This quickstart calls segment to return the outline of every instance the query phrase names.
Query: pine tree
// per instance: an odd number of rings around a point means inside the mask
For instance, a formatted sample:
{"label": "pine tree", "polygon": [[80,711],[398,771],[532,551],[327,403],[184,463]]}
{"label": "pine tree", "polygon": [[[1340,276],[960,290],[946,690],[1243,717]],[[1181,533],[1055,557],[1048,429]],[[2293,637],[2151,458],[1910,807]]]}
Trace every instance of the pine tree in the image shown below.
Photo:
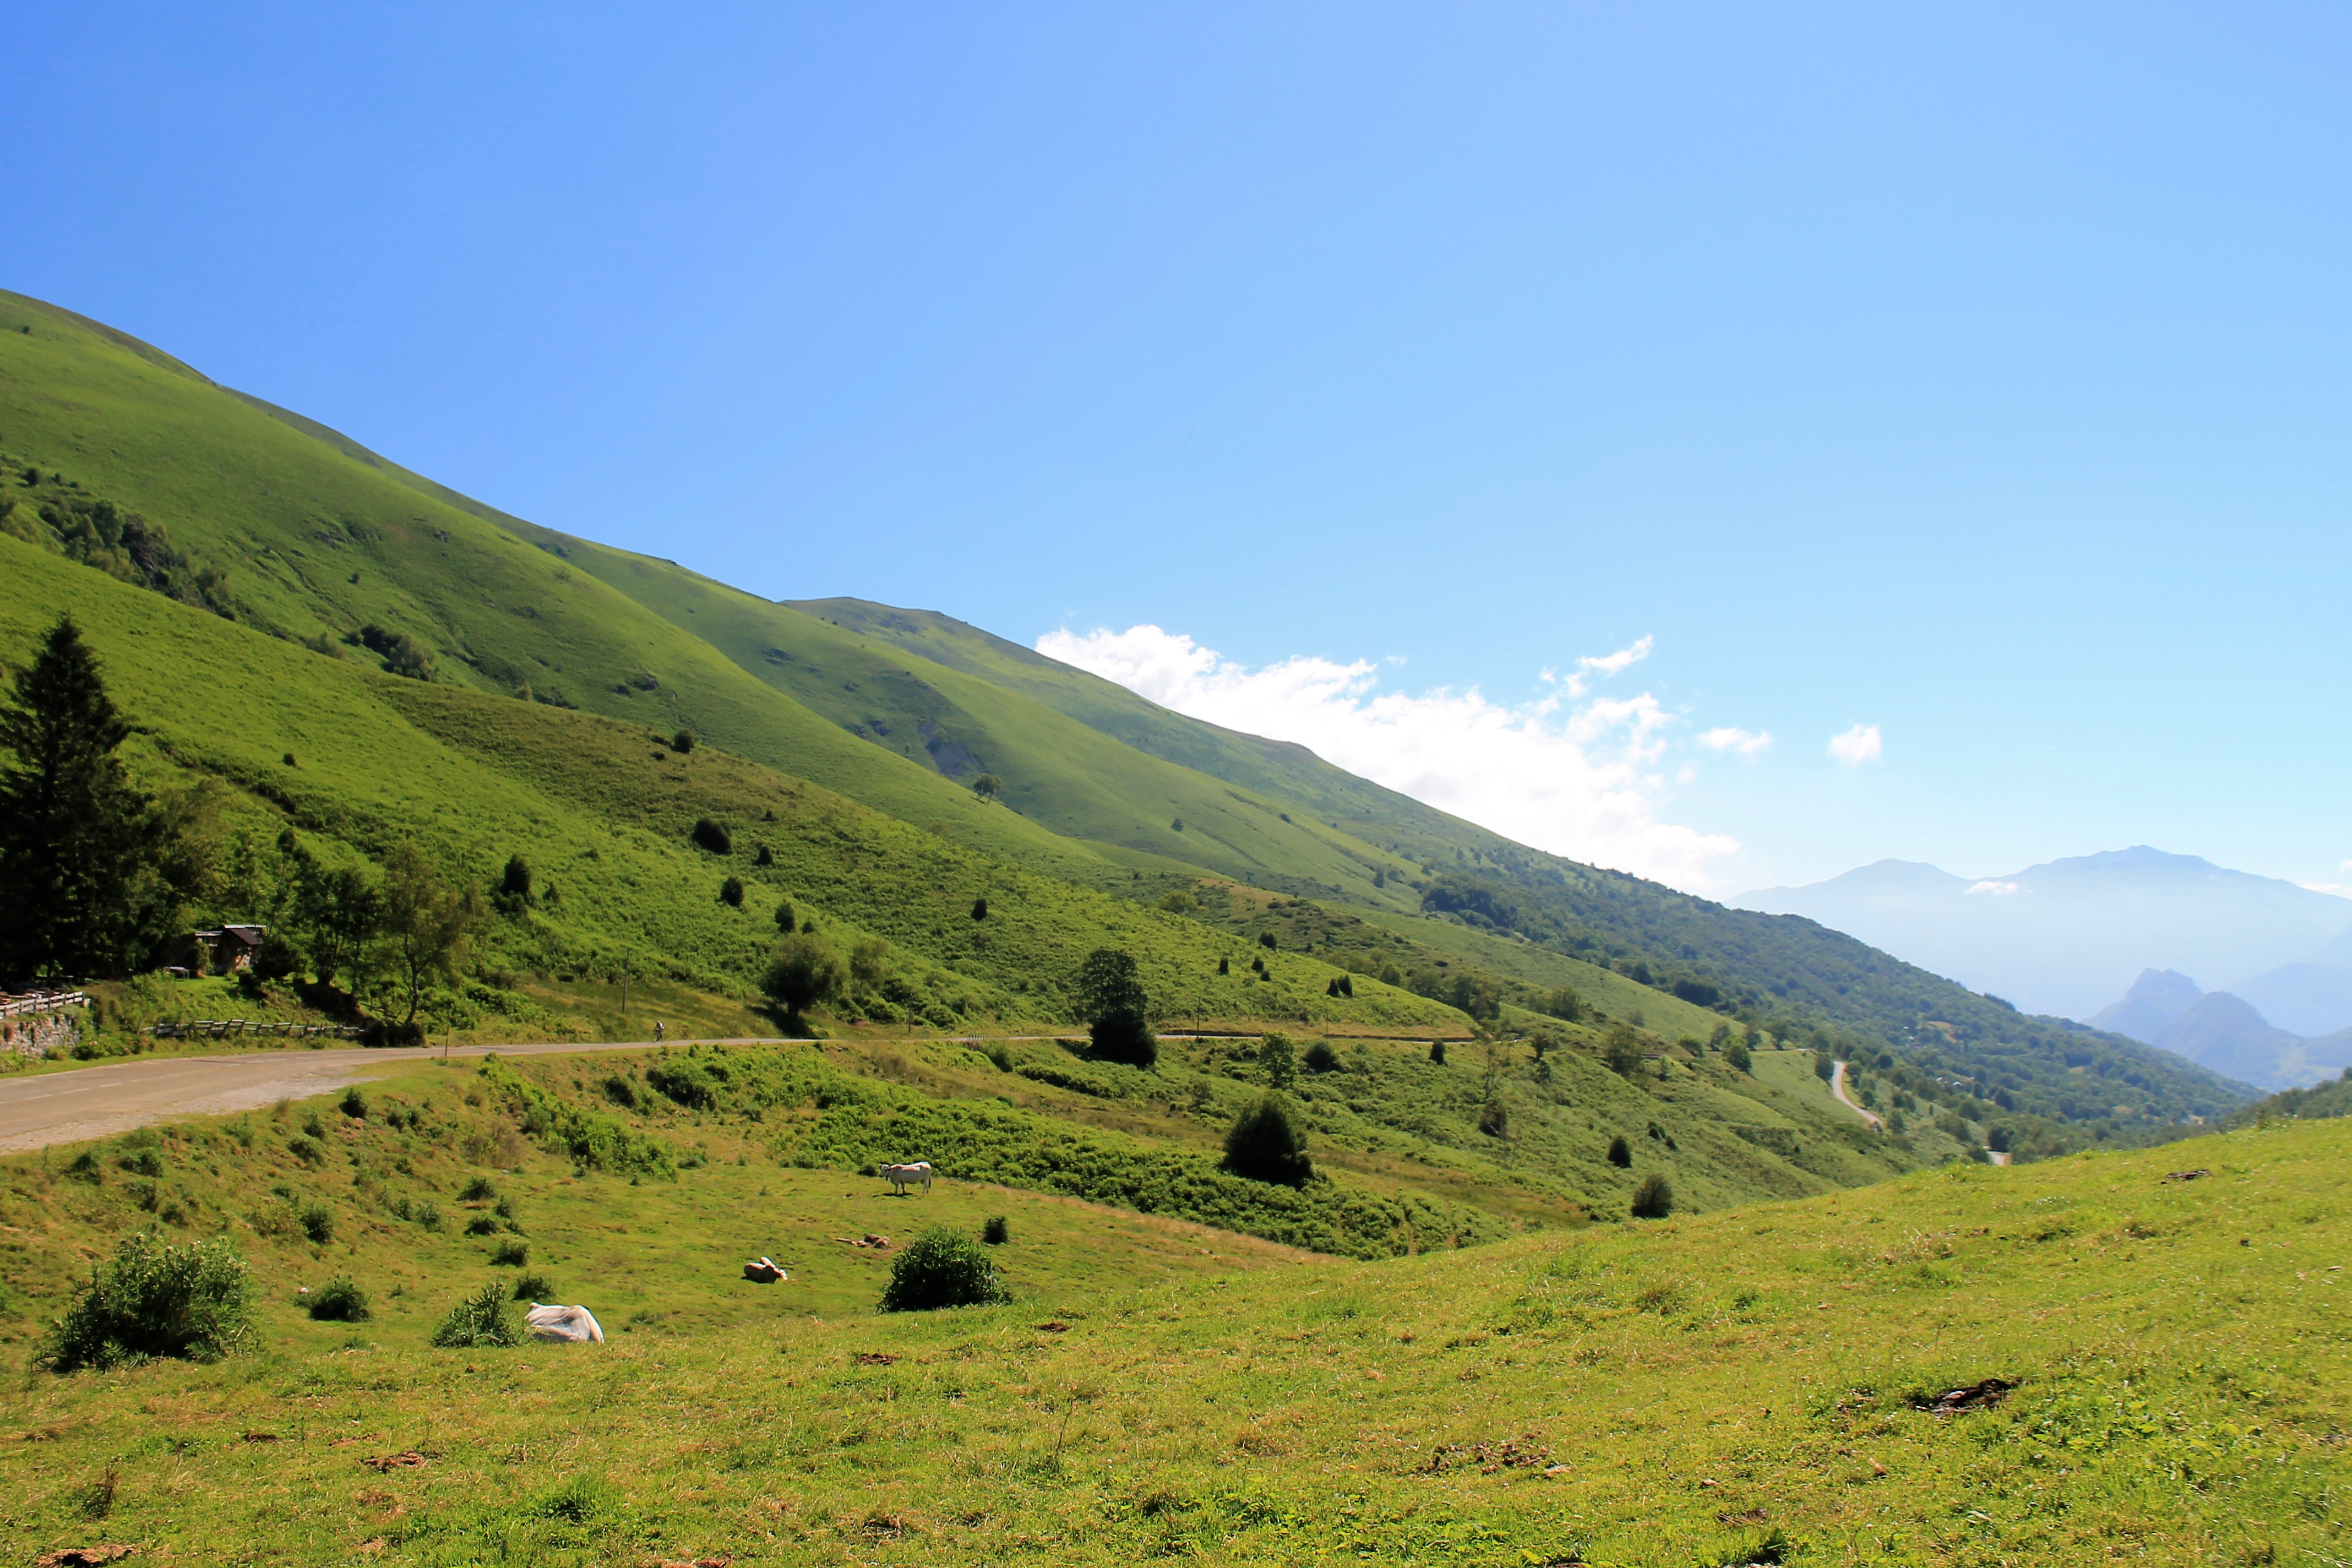
{"label": "pine tree", "polygon": [[137,876],[142,826],[149,802],[130,785],[118,750],[131,730],[107,694],[97,662],[69,616],[60,616],[31,665],[15,674],[13,701],[0,711],[0,747],[15,754],[15,765],[0,770],[0,976],[53,980],[121,972],[138,962]]}

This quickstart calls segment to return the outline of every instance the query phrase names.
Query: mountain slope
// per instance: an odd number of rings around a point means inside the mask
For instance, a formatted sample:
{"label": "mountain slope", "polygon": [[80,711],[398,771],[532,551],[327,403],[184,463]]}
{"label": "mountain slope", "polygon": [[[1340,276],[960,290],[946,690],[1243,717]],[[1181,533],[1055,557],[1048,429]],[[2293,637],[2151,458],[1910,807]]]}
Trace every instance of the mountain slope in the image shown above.
{"label": "mountain slope", "polygon": [[2088,1021],[2094,1026],[2156,1045],[2163,1032],[2204,994],[2193,980],[2174,971],[2145,970],[2123,998],[2092,1016]]}
{"label": "mountain slope", "polygon": [[[0,330],[0,458],[30,473],[4,492],[18,503],[0,525],[34,547],[203,603],[258,636],[415,671],[534,714],[577,707],[658,736],[687,726],[733,755],[821,786],[961,847],[1139,903],[1218,876],[1357,905],[1407,947],[1401,968],[1435,974],[1467,957],[1454,933],[1478,933],[1482,966],[1526,945],[1626,982],[1659,1001],[1619,995],[1614,1016],[1703,1009],[1853,1058],[1897,1053],[1957,1117],[2028,1116],[2078,1122],[2081,1136],[2137,1136],[2240,1102],[2244,1090],[2133,1043],[2033,1020],[1807,922],[1732,910],[1632,878],[1540,854],[1330,767],[1300,748],[1231,735],[947,620],[827,602],[804,614],[525,524],[398,468],[320,425],[221,388],[164,355],[33,300],[3,297]],[[1018,810],[983,803],[940,768],[950,745],[1013,782]],[[134,512],[179,563],[162,576],[115,537]],[[913,723],[917,741],[876,727]]]}

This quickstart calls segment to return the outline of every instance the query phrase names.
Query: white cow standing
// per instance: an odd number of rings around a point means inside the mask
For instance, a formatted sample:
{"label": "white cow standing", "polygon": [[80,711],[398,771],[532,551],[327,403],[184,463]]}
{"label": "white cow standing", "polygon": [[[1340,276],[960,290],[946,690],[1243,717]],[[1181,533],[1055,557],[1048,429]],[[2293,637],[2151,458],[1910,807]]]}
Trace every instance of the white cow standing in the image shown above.
{"label": "white cow standing", "polygon": [[892,1184],[897,1193],[903,1195],[908,1187],[919,1184],[926,1193],[929,1192],[934,1170],[927,1160],[906,1163],[884,1164],[879,1167],[879,1173]]}

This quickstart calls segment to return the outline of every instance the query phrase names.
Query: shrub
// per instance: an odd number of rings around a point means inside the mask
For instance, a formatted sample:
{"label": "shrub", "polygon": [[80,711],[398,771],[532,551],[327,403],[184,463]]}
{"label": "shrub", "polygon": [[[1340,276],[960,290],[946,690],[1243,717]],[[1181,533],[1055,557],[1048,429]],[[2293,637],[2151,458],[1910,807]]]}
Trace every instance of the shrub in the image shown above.
{"label": "shrub", "polygon": [[741,908],[745,895],[745,884],[739,877],[730,876],[722,881],[719,894],[719,900],[736,909]]}
{"label": "shrub", "polygon": [[518,1301],[540,1302],[548,1300],[551,1294],[551,1285],[543,1274],[535,1271],[520,1274],[514,1281],[512,1288],[512,1299]]}
{"label": "shrub", "polygon": [[646,1076],[647,1084],[679,1106],[691,1110],[709,1110],[717,1107],[723,1086],[722,1080],[702,1063],[690,1059],[674,1058],[667,1062],[656,1062],[648,1066]]}
{"label": "shrub", "polygon": [[429,1342],[439,1348],[467,1348],[512,1346],[522,1342],[522,1329],[506,1291],[497,1281],[488,1282],[453,1307],[434,1331]]}
{"label": "shrub", "polygon": [[763,843],[757,846],[754,856],[754,866],[761,868],[772,868],[775,863],[773,852],[770,846]]}
{"label": "shrub", "polygon": [[367,1294],[347,1277],[338,1277],[308,1298],[306,1309],[312,1320],[356,1322],[368,1321],[372,1314]]}
{"label": "shrub", "polygon": [[989,909],[987,900],[983,897],[975,900],[971,911],[971,918],[975,921],[982,921],[988,918]]}
{"label": "shrub", "polygon": [[1140,1014],[1123,1010],[1108,1014],[1094,1021],[1088,1028],[1093,1053],[1101,1058],[1149,1069],[1156,1066],[1158,1041]]}
{"label": "shrub", "polygon": [[930,1227],[921,1233],[894,1259],[891,1275],[878,1305],[883,1311],[907,1311],[996,1304],[1012,1299],[988,1254],[971,1237],[942,1227]]}
{"label": "shrub", "polygon": [[93,1268],[89,1281],[53,1328],[36,1362],[63,1374],[85,1368],[100,1369],[166,1356],[209,1361],[247,1347],[253,1340],[253,1279],[242,1259],[226,1241],[215,1238],[181,1247],[162,1245],[145,1232],[124,1237],[108,1266]]}
{"label": "shrub", "polygon": [[528,1263],[530,1255],[528,1243],[520,1239],[509,1238],[499,1242],[492,1253],[490,1261],[493,1266],[520,1268]]}
{"label": "shrub", "polygon": [[469,1179],[461,1191],[459,1196],[460,1201],[468,1203],[490,1200],[497,1195],[497,1188],[488,1177],[478,1174]]}
{"label": "shrub", "polygon": [[314,1201],[301,1206],[297,1216],[303,1232],[312,1243],[322,1246],[332,1240],[334,1226],[333,1212],[322,1203]]}
{"label": "shrub", "polygon": [[1482,1107],[1476,1122],[1479,1132],[1491,1137],[1502,1138],[1507,1135],[1507,1110],[1500,1101],[1490,1100]]}
{"label": "shrub", "polygon": [[488,1214],[477,1214],[468,1219],[464,1230],[464,1235],[469,1237],[494,1236],[499,1233],[499,1227],[495,1218]]}
{"label": "shrub", "polygon": [[1340,1058],[1327,1041],[1319,1039],[1308,1046],[1301,1059],[1302,1065],[1308,1072],[1323,1074],[1339,1070],[1342,1065]]}
{"label": "shrub", "polygon": [[421,1227],[430,1231],[440,1230],[443,1221],[442,1214],[436,1203],[427,1200],[417,1204],[415,1212],[415,1219]]}
{"label": "shrub", "polygon": [[789,899],[780,900],[772,918],[781,933],[788,935],[795,931],[797,923],[796,910]]}
{"label": "shrub", "polygon": [[1731,1038],[1723,1048],[1724,1060],[1737,1071],[1745,1074],[1751,1073],[1753,1066],[1753,1059],[1750,1048],[1744,1039]]}
{"label": "shrub", "polygon": [[1433,1064],[1442,1066],[1445,1064],[1447,1059],[1445,1043],[1442,1040],[1433,1040],[1429,1054],[1429,1059]]}
{"label": "shrub", "polygon": [[1277,940],[1272,931],[1260,932],[1256,939],[1258,945],[1268,951],[1277,951]]}
{"label": "shrub", "polygon": [[1313,1174],[1303,1131],[1297,1127],[1286,1100],[1270,1092],[1237,1118],[1225,1140],[1224,1167],[1234,1174],[1261,1182],[1295,1186],[1302,1184]]}
{"label": "shrub", "polygon": [[669,744],[672,751],[680,754],[691,753],[697,743],[696,735],[689,730],[680,729],[674,735]]}
{"label": "shrub", "polygon": [[996,1215],[984,1221],[981,1239],[986,1244],[992,1246],[1006,1245],[1009,1241],[1009,1222],[1007,1216]]}
{"label": "shrub", "polygon": [[1631,1213],[1634,1217],[1654,1219],[1667,1217],[1673,1210],[1674,1199],[1671,1185],[1663,1174],[1653,1173],[1643,1178],[1635,1190],[1631,1205]]}
{"label": "shrub", "polygon": [[345,1116],[356,1120],[364,1120],[369,1112],[369,1102],[361,1089],[355,1085],[347,1089],[339,1102],[339,1108]]}
{"label": "shrub", "polygon": [[1812,1069],[1816,1077],[1826,1083],[1834,1077],[1834,1068],[1832,1055],[1827,1050],[1816,1049],[1813,1053]]}
{"label": "shrub", "polygon": [[607,1100],[615,1105],[633,1110],[637,1108],[639,1100],[635,1087],[629,1079],[617,1073],[606,1076],[601,1084],[602,1090]]}
{"label": "shrub", "polygon": [[690,839],[698,847],[712,854],[724,855],[731,853],[731,836],[728,830],[711,818],[704,817],[697,820],[690,831]]}
{"label": "shrub", "polygon": [[1620,1168],[1630,1168],[1632,1162],[1631,1150],[1626,1139],[1621,1135],[1612,1138],[1607,1149],[1607,1158],[1610,1163]]}

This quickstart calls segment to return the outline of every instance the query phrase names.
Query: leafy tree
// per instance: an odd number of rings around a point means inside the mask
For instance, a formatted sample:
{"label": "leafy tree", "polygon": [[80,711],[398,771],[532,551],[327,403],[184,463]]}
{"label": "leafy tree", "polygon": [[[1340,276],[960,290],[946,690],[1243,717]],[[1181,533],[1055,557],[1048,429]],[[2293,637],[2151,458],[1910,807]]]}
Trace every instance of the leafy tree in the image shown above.
{"label": "leafy tree", "polygon": [[1270,931],[1260,932],[1256,939],[1258,945],[1268,951],[1276,951],[1278,946],[1277,940],[1274,933]]}
{"label": "leafy tree", "polygon": [[347,971],[353,976],[348,990],[356,998],[371,946],[383,928],[383,899],[359,868],[320,868],[306,857],[294,904],[295,918],[319,983],[328,986]]}
{"label": "leafy tree", "polygon": [[1263,1036],[1257,1052],[1262,1072],[1269,1087],[1276,1090],[1286,1090],[1295,1084],[1297,1070],[1297,1061],[1293,1041],[1286,1035],[1276,1031]]}
{"label": "leafy tree", "polygon": [[1723,1052],[1725,1061],[1737,1071],[1745,1074],[1752,1072],[1753,1060],[1748,1038],[1736,1037],[1727,1041]]}
{"label": "leafy tree", "polygon": [[774,865],[774,855],[770,846],[763,843],[758,846],[754,857],[754,866],[761,868],[769,868]]}
{"label": "leafy tree", "polygon": [[889,972],[887,945],[879,940],[868,937],[854,942],[848,962],[851,979],[856,987],[866,992],[878,992],[887,980]]}
{"label": "leafy tree", "polygon": [[983,801],[992,801],[998,797],[1003,787],[1002,780],[994,774],[984,773],[974,779],[970,786],[974,794]]}
{"label": "leafy tree", "polygon": [[1607,1150],[1607,1158],[1610,1163],[1619,1168],[1630,1168],[1632,1162],[1632,1152],[1627,1141],[1622,1134],[1612,1138]]}
{"label": "leafy tree", "polygon": [[510,856],[504,868],[498,890],[498,896],[516,907],[527,906],[532,899],[532,872],[528,863],[520,854]]}
{"label": "leafy tree", "polygon": [[136,876],[151,803],[131,786],[117,751],[132,728],[108,697],[96,660],[70,616],[61,616],[45,637],[33,663],[14,675],[13,701],[0,710],[0,746],[14,753],[15,764],[0,771],[0,975],[51,979],[121,972],[135,963],[141,937]]}
{"label": "leafy tree", "polygon": [[1631,1214],[1637,1218],[1657,1219],[1666,1217],[1671,1214],[1675,1201],[1671,1185],[1664,1175],[1654,1172],[1643,1177],[1637,1186],[1631,1204]]}
{"label": "leafy tree", "polygon": [[385,671],[405,678],[428,682],[435,679],[436,668],[429,649],[408,634],[371,624],[362,627],[356,640],[379,656]]}
{"label": "leafy tree", "polygon": [[1218,963],[1217,973],[1221,976],[1228,976],[1230,973],[1230,962],[1228,956],[1220,956]]}
{"label": "leafy tree", "polygon": [[1271,1091],[1238,1117],[1225,1138],[1223,1167],[1236,1175],[1265,1183],[1296,1186],[1303,1184],[1313,1173],[1304,1132],[1297,1125],[1286,1100]]}
{"label": "leafy tree", "polygon": [[982,921],[988,918],[989,909],[985,897],[976,898],[971,909],[971,918],[975,921]]}
{"label": "leafy tree", "polygon": [[745,884],[739,877],[730,876],[723,880],[719,892],[719,900],[738,910],[742,906],[745,895]]}
{"label": "leafy tree", "polygon": [[1621,1021],[1612,1025],[1604,1036],[1602,1046],[1603,1060],[1610,1069],[1629,1079],[1640,1071],[1645,1059],[1639,1037],[1630,1024]]}
{"label": "leafy tree", "polygon": [[838,955],[828,946],[805,932],[786,936],[775,950],[762,984],[762,991],[784,1011],[788,1026],[805,1027],[803,1014],[812,1006],[837,999],[846,988],[847,973]]}
{"label": "leafy tree", "polygon": [[254,1341],[255,1283],[245,1263],[225,1239],[201,1240],[184,1247],[163,1245],[143,1231],[122,1238],[113,1258],[102,1268],[95,1268],[63,1317],[56,1322],[35,1361],[61,1374],[86,1368],[101,1370],[164,1356],[210,1361],[248,1347]]}
{"label": "leafy tree", "polygon": [[1149,1068],[1156,1062],[1157,1044],[1148,1024],[1148,1000],[1133,956],[1121,950],[1098,949],[1091,952],[1079,970],[1077,987],[1083,1015],[1088,1023],[1094,1051],[1106,1058]]}
{"label": "leafy tree", "polygon": [[1008,1217],[998,1215],[984,1221],[981,1238],[986,1245],[998,1246],[1008,1244],[1010,1239]]}
{"label": "leafy tree", "polygon": [[690,839],[694,844],[709,852],[719,855],[731,854],[731,836],[724,826],[708,816],[697,820],[690,832]]}
{"label": "leafy tree", "polygon": [[441,881],[426,860],[411,844],[402,843],[387,856],[383,924],[406,994],[406,1024],[414,1025],[425,981],[435,978],[454,981],[467,942],[481,921],[481,907],[473,888],[453,889]]}
{"label": "leafy tree", "polygon": [[1433,1064],[1442,1066],[1446,1063],[1446,1047],[1444,1040],[1440,1039],[1432,1042],[1428,1058]]}
{"label": "leafy tree", "polygon": [[774,912],[774,921],[781,932],[789,935],[794,931],[798,923],[796,911],[791,900],[787,898],[780,900]]}
{"label": "leafy tree", "polygon": [[1338,1054],[1326,1040],[1318,1039],[1308,1046],[1302,1058],[1302,1065],[1307,1071],[1319,1075],[1339,1070],[1342,1065]]}
{"label": "leafy tree", "polygon": [[1003,1303],[1013,1299],[990,1257],[981,1245],[961,1233],[937,1226],[925,1229],[893,1260],[891,1276],[878,1304],[885,1312],[927,1310]]}
{"label": "leafy tree", "polygon": [[1832,1053],[1825,1047],[1817,1047],[1813,1052],[1812,1069],[1816,1077],[1825,1082],[1831,1081],[1834,1075],[1834,1067]]}
{"label": "leafy tree", "polygon": [[681,755],[692,752],[697,745],[697,737],[691,730],[681,728],[674,735],[669,744],[673,752]]}

